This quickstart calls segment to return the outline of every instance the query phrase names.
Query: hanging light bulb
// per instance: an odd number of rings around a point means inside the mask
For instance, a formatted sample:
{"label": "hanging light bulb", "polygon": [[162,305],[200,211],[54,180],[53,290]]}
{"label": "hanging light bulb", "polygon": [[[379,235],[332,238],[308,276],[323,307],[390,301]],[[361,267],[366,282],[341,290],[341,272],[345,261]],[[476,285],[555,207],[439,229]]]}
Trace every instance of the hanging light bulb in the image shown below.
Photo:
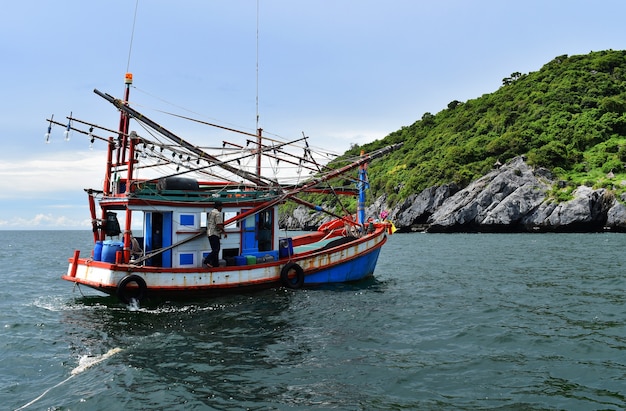
{"label": "hanging light bulb", "polygon": [[46,144],[49,144],[50,142],[50,135],[51,131],[52,123],[54,116],[54,114],[52,114],[50,118],[49,125],[47,131],[44,136]]}
{"label": "hanging light bulb", "polygon": [[90,142],[89,149],[92,150],[93,150],[93,143],[94,145],[95,138],[92,133],[93,131],[93,126],[91,126],[88,133],[88,137],[90,138]]}
{"label": "hanging light bulb", "polygon": [[69,141],[70,139],[71,122],[72,116],[72,112],[71,112],[69,117],[67,125],[66,130],[64,133],[65,139],[65,141]]}

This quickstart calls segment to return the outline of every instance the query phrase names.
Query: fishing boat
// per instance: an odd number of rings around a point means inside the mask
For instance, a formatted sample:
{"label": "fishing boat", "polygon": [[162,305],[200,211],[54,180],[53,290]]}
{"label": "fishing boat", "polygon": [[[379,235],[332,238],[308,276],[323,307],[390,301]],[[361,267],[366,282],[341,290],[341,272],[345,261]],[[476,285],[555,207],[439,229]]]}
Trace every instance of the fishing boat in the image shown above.
{"label": "fishing boat", "polygon": [[[394,227],[389,221],[366,221],[364,209],[368,162],[399,148],[394,145],[360,156],[350,163],[337,169],[327,169],[312,157],[306,137],[285,143],[264,137],[261,128],[253,134],[202,121],[207,125],[253,137],[251,150],[238,146],[226,156],[219,156],[178,136],[130,106],[128,97],[133,74],[126,74],[124,99],[117,99],[98,90],[93,91],[120,110],[119,129],[112,130],[69,116],[66,124],[49,119],[48,131],[55,125],[66,127],[66,132],[74,131],[105,142],[107,156],[102,188],[86,189],[93,231],[93,247],[82,254],[76,249],[70,258],[67,272],[62,279],[116,296],[123,302],[195,298],[274,287],[295,289],[323,284],[359,281],[373,275],[381,249]],[[279,206],[290,201],[329,215],[329,219],[316,230],[293,236],[279,228]],[[261,166],[264,156],[277,163],[295,163],[316,171],[312,176],[297,183],[281,183],[277,177],[262,176]],[[358,195],[357,215],[329,211],[300,197],[309,192],[324,192],[336,195]],[[206,229],[207,215],[220,203],[224,226],[218,266],[208,266],[202,263],[211,251]],[[356,188],[332,187],[331,180],[357,171]],[[305,154],[296,161],[287,154],[284,146],[297,144],[303,145]],[[257,162],[253,170],[236,165],[250,156]],[[146,131],[142,135],[130,129],[131,119]],[[101,137],[97,132],[112,132],[112,137]]]}

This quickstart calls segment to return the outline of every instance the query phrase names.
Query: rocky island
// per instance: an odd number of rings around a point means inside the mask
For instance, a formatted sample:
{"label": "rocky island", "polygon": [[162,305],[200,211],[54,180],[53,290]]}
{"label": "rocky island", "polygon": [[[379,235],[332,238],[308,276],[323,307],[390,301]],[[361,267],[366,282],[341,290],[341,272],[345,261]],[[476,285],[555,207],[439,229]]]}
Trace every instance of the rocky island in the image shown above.
{"label": "rocky island", "polygon": [[[436,114],[424,113],[419,120],[369,144],[353,147],[328,165],[338,167],[363,151],[368,152],[389,144],[404,143],[403,148],[380,161],[372,162],[369,167],[368,217],[379,219],[382,211],[403,232],[423,231],[437,233],[464,232],[573,232],[626,231],[626,71],[626,50],[605,50],[577,56],[559,55],[538,71],[525,74],[515,72],[502,80],[502,86],[496,91],[465,102],[454,100]],[[287,229],[308,229],[327,219],[326,215],[300,207],[285,210],[280,224]],[[338,213],[355,212],[356,202],[342,199],[314,197],[312,201]]]}

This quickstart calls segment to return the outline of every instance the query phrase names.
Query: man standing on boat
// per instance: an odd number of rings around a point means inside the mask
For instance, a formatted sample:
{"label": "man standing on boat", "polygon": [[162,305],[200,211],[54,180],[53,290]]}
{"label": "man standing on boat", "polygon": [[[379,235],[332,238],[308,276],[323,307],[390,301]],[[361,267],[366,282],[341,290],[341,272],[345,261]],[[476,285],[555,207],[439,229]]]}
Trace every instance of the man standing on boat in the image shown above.
{"label": "man standing on boat", "polygon": [[209,212],[207,219],[207,236],[212,250],[203,261],[203,265],[207,267],[219,267],[220,238],[222,233],[227,238],[224,228],[222,213],[222,204],[219,200],[214,203],[214,209]]}

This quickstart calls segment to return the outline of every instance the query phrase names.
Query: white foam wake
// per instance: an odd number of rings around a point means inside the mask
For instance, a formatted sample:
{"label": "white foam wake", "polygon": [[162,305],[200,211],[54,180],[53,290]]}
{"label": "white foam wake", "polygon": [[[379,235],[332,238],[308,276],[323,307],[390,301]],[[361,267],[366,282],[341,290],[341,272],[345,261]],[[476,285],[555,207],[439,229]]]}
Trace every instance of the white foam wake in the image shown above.
{"label": "white foam wake", "polygon": [[107,359],[115,354],[123,350],[118,347],[111,349],[104,354],[99,356],[94,357],[90,357],[86,356],[81,358],[78,366],[71,371],[71,375],[76,375],[83,372],[87,369]]}

